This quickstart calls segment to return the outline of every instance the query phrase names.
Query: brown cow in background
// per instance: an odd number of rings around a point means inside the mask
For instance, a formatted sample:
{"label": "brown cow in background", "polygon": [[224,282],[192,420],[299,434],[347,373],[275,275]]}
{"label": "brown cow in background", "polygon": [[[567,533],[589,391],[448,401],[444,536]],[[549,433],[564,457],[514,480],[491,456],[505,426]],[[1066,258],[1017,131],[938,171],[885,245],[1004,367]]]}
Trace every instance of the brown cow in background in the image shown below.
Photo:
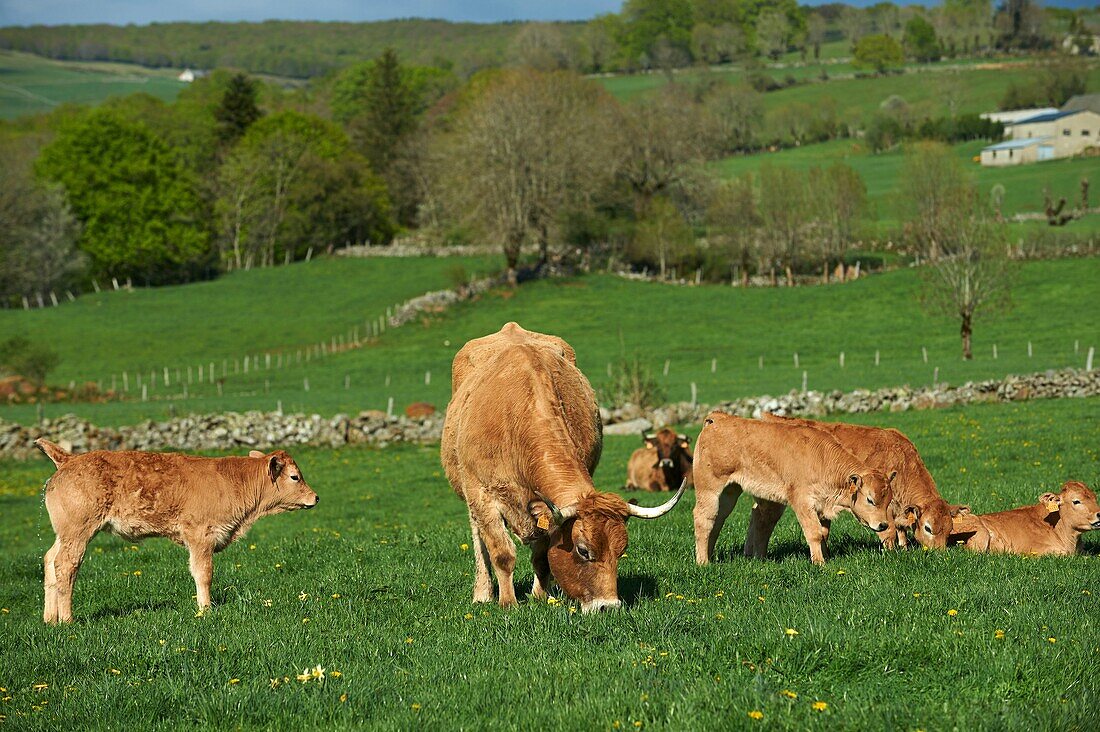
{"label": "brown cow in background", "polygon": [[581,601],[584,612],[619,606],[616,564],[627,547],[627,518],[658,518],[673,508],[682,496],[682,490],[659,508],[642,508],[628,503],[617,495],[596,490],[591,479],[602,450],[602,425],[594,392],[578,367],[573,349],[560,338],[527,331],[513,321],[494,334],[469,341],[453,359],[452,397],[446,413],[441,444],[441,460],[451,486],[468,505],[475,559],[474,602],[493,601],[490,563],[497,578],[500,606],[516,605],[513,581],[516,553],[510,530],[531,548],[535,576],[531,592],[536,597],[544,597],[552,575],[569,596]]}
{"label": "brown cow in background", "polygon": [[685,482],[692,486],[692,457],[690,449],[690,440],[687,435],[679,434],[667,427],[655,433],[642,433],[644,446],[634,451],[628,462],[626,488],[653,491],[668,491],[678,487]]}
{"label": "brown cow in background", "polygon": [[1037,504],[991,514],[957,516],[949,542],[962,545],[970,551],[1004,553],[1050,555],[1072,555],[1079,551],[1081,534],[1091,530],[1100,529],[1100,505],[1094,492],[1081,482],[1069,481],[1064,484],[1060,494],[1044,493]]}
{"label": "brown cow in background", "polygon": [[315,506],[319,499],[305,481],[293,459],[282,450],[267,454],[252,450],[248,457],[205,458],[173,453],[95,451],[74,456],[48,440],[38,439],[35,443],[58,467],[46,485],[45,504],[57,539],[44,557],[44,622],[51,623],[72,621],[72,589],[88,543],[99,531],[107,531],[130,541],[162,536],[186,547],[190,553],[190,570],[195,582],[200,610],[209,607],[214,555],[245,533],[262,516]]}
{"label": "brown cow in background", "polygon": [[[938,492],[935,482],[912,442],[901,431],[843,423],[801,419],[763,413],[762,420],[812,427],[825,431],[837,440],[859,460],[888,474],[897,470],[897,476],[891,485],[894,494],[890,509],[895,526],[879,535],[884,547],[907,546],[907,529],[912,529],[916,540],[927,548],[944,548],[952,529],[952,517],[969,511],[969,506],[948,504]],[[770,525],[754,512],[750,521],[749,536],[761,531],[763,537],[769,537],[779,516],[769,517]]]}

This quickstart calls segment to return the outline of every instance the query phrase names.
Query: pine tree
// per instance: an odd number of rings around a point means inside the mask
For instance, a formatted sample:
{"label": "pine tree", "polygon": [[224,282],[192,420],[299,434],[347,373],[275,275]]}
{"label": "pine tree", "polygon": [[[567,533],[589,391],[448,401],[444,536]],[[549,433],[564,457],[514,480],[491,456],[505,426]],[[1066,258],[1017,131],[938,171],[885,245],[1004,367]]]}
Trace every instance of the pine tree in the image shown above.
{"label": "pine tree", "polygon": [[374,62],[368,76],[363,96],[363,111],[352,121],[353,133],[362,151],[375,171],[385,174],[395,157],[399,144],[416,126],[416,95],[406,80],[396,53],[392,48],[387,48]]}
{"label": "pine tree", "polygon": [[262,114],[257,104],[257,83],[246,74],[240,72],[231,77],[219,107],[214,111],[217,122],[219,139],[223,144],[230,145],[240,138],[245,132]]}

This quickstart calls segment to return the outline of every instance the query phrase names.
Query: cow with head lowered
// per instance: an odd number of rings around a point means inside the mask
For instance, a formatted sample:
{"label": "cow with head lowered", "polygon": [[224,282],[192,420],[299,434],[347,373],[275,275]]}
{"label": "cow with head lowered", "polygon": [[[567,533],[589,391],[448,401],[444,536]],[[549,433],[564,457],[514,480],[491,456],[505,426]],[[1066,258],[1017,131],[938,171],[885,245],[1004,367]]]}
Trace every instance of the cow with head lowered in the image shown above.
{"label": "cow with head lowered", "polygon": [[667,491],[672,490],[684,483],[692,485],[692,457],[690,441],[687,435],[677,433],[669,428],[665,428],[655,433],[642,433],[643,447],[635,450],[628,462],[626,488],[653,491]]}
{"label": "cow with head lowered", "polygon": [[510,322],[497,333],[469,341],[456,355],[452,369],[452,397],[445,417],[440,458],[453,490],[468,504],[475,563],[473,602],[490,602],[494,598],[490,564],[497,580],[500,606],[516,605],[513,577],[516,555],[512,533],[530,547],[535,576],[531,592],[537,598],[545,597],[551,578],[587,612],[620,606],[617,583],[618,560],[627,548],[627,520],[631,517],[658,518],[673,508],[683,494],[682,489],[661,507],[644,508],[628,503],[617,495],[596,490],[591,479],[602,451],[602,426],[594,392],[576,364],[575,352],[563,339],[526,330]]}

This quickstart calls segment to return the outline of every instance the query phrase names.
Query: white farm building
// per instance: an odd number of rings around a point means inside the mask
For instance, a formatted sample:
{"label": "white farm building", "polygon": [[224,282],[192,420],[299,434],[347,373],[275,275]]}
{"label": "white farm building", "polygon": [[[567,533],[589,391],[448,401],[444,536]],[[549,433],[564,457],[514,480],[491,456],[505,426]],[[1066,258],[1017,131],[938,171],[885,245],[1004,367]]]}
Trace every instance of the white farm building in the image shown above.
{"label": "white farm building", "polygon": [[1060,110],[1039,110],[1038,114],[1024,116],[1005,123],[1006,140],[982,149],[980,156],[982,166],[1001,166],[1022,164],[1075,156],[1091,148],[1100,148],[1100,95],[1083,95],[1072,99]]}

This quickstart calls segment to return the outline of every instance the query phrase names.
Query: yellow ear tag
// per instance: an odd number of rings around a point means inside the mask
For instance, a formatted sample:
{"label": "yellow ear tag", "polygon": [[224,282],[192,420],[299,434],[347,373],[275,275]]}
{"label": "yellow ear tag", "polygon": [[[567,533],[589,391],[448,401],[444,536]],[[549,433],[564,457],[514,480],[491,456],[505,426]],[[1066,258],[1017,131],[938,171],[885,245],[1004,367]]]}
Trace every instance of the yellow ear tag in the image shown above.
{"label": "yellow ear tag", "polygon": [[550,520],[547,515],[543,514],[538,517],[536,524],[539,529],[545,530],[549,530],[550,526]]}
{"label": "yellow ear tag", "polygon": [[1059,511],[1060,505],[1055,501],[1049,501],[1046,503],[1046,507],[1048,514],[1053,513]]}

